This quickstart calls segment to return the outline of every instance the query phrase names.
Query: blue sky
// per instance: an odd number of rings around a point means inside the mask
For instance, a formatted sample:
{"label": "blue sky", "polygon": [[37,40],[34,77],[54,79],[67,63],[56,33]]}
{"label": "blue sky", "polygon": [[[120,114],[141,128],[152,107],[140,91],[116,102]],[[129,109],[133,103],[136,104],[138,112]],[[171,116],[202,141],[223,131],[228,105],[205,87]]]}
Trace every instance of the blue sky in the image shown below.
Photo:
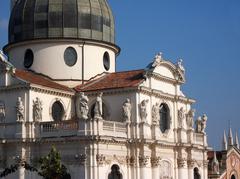
{"label": "blue sky", "polygon": [[[207,130],[209,143],[212,147],[219,148],[221,144],[223,130],[228,128],[230,120],[234,132],[236,131],[240,132],[239,128],[240,124],[240,67],[240,0],[202,0],[198,1],[190,0],[150,0],[146,1],[140,0],[109,0],[115,16],[116,24],[116,39],[117,43],[122,49],[121,53],[117,60],[117,71],[144,68],[153,58],[156,53],[161,51],[166,59],[176,62],[178,58],[183,58],[186,71],[187,83],[183,86],[183,90],[186,95],[197,100],[197,103],[193,106],[197,111],[197,116],[206,113],[208,116],[208,121]],[[9,0],[1,0],[0,15],[0,47],[7,43],[7,21],[9,14]]]}

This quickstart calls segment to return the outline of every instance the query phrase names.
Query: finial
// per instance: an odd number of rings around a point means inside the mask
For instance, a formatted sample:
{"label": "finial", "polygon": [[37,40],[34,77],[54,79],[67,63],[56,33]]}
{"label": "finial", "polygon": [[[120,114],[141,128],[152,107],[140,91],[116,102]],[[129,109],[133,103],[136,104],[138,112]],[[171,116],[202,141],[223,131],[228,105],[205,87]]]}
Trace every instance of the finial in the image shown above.
{"label": "finial", "polygon": [[2,50],[0,50],[0,61],[3,61],[1,62],[5,64],[6,71],[10,72],[11,74],[15,74],[16,69],[8,60],[6,55],[4,54]]}
{"label": "finial", "polygon": [[216,155],[216,151],[214,151],[214,156],[213,160],[214,162],[218,162]]}
{"label": "finial", "polygon": [[219,163],[216,156],[216,151],[214,151],[214,156],[211,164],[212,166],[212,172],[215,174],[219,174]]}
{"label": "finial", "polygon": [[240,149],[239,146],[239,144],[238,135],[236,131],[235,142],[235,148],[236,146],[239,150]]}
{"label": "finial", "polygon": [[6,61],[6,57],[2,50],[0,50],[0,60],[5,62]]}
{"label": "finial", "polygon": [[228,144],[229,148],[231,146],[233,146],[233,139],[232,130],[230,126],[228,136]]}
{"label": "finial", "polygon": [[226,133],[224,129],[223,139],[222,144],[222,150],[227,151],[227,142]]}

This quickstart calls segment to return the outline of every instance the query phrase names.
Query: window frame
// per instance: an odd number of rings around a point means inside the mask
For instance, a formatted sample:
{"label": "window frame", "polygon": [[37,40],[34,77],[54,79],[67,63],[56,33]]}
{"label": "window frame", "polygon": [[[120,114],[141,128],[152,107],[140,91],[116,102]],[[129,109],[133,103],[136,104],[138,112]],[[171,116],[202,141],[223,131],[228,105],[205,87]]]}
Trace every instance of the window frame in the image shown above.
{"label": "window frame", "polygon": [[[160,119],[159,123],[160,131],[163,133],[167,133],[169,130],[171,126],[170,127],[171,119],[170,114],[170,110],[169,106],[165,103],[161,103],[160,106],[160,112],[159,110],[160,115]],[[163,121],[162,117],[163,119],[163,115],[164,113],[165,117],[164,121]],[[166,110],[163,112],[161,111],[165,108]]]}

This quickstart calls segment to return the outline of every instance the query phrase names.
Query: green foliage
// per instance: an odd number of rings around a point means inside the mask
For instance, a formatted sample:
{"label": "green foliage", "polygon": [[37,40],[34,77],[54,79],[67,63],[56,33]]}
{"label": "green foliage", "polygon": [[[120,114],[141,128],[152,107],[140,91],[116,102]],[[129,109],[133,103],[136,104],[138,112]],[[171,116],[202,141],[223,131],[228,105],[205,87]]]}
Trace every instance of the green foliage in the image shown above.
{"label": "green foliage", "polygon": [[15,164],[10,166],[10,167],[5,168],[1,173],[0,171],[0,178],[5,177],[10,174],[15,172],[20,168],[18,167],[22,167],[29,171],[36,172],[45,179],[71,179],[71,177],[69,173],[67,173],[67,169],[61,162],[61,158],[60,153],[55,149],[57,148],[53,147],[52,148],[50,152],[47,156],[40,158],[40,161],[39,159],[38,164],[40,168],[39,170],[36,168],[32,166],[25,161],[18,160],[17,159]]}
{"label": "green foliage", "polygon": [[67,173],[67,169],[61,162],[61,157],[59,152],[57,151],[55,147],[52,147],[51,151],[50,152],[47,156],[43,157],[39,160],[40,168],[39,175],[40,175],[45,179],[69,179],[71,178],[69,173]]}
{"label": "green foliage", "polygon": [[0,178],[5,177],[10,174],[15,172],[20,168],[18,167],[22,167],[29,171],[36,172],[38,172],[38,170],[34,167],[28,164],[27,162],[23,161],[17,161],[16,164],[12,165],[11,166],[4,169],[0,174]]}

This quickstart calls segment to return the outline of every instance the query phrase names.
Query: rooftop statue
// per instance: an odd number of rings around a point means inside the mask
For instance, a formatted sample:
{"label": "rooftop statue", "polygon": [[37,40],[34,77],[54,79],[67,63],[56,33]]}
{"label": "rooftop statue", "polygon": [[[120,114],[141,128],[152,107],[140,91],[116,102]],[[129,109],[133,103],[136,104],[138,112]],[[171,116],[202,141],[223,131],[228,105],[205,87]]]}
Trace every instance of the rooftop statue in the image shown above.
{"label": "rooftop statue", "polygon": [[185,73],[185,69],[183,65],[183,60],[181,59],[179,59],[177,63],[177,68],[179,69],[184,73]]}
{"label": "rooftop statue", "polygon": [[160,52],[156,54],[154,58],[154,60],[152,64],[152,68],[154,68],[160,65],[160,64],[163,60],[162,56],[162,52]]}

